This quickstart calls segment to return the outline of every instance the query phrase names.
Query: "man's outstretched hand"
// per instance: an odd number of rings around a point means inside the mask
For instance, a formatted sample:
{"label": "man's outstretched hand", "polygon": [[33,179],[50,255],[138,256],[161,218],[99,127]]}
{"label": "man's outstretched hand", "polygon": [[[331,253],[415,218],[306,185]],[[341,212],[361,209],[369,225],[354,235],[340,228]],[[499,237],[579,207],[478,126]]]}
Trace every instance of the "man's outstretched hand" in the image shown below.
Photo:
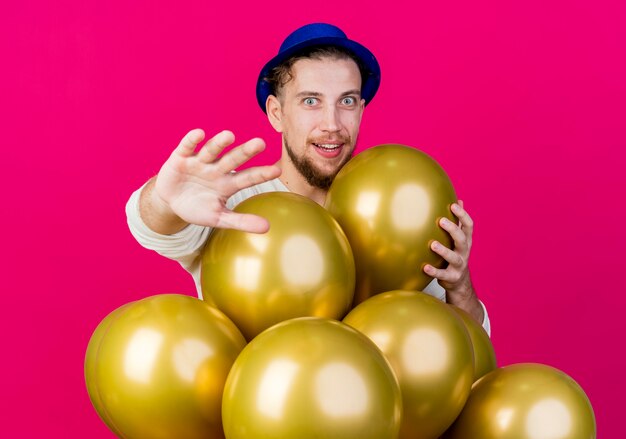
{"label": "man's outstretched hand", "polygon": [[155,179],[151,180],[144,189],[140,204],[141,215],[146,225],[158,233],[171,234],[180,230],[190,223],[209,227],[232,228],[250,232],[263,233],[269,229],[268,221],[256,215],[234,213],[225,206],[228,198],[240,190],[278,177],[281,171],[276,165],[249,168],[240,172],[232,172],[265,149],[265,142],[258,138],[251,139],[220,156],[223,150],[234,142],[234,134],[229,131],[223,131],[211,138],[198,150],[198,146],[206,136],[202,129],[194,129],[185,136],[162,167]]}

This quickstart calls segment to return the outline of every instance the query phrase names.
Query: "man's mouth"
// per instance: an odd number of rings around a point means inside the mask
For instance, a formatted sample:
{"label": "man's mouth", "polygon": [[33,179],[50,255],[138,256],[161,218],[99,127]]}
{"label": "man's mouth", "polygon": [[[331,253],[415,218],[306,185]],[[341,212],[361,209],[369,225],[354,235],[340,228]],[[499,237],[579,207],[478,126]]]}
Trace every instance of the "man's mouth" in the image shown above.
{"label": "man's mouth", "polygon": [[331,151],[339,148],[343,145],[341,144],[328,144],[314,143],[314,145],[318,148],[325,149],[323,150]]}
{"label": "man's mouth", "polygon": [[312,143],[315,147],[319,154],[327,158],[333,158],[339,155],[345,143]]}

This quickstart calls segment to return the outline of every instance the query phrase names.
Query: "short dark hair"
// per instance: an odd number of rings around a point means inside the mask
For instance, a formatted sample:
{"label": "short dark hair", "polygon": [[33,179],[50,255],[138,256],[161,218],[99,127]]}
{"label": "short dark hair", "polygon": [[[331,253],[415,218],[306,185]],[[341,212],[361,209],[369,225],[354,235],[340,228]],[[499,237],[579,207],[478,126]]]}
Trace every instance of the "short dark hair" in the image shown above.
{"label": "short dark hair", "polygon": [[361,84],[363,84],[363,80],[365,76],[365,70],[360,61],[351,51],[340,47],[330,45],[328,46],[317,46],[310,48],[298,53],[287,59],[277,66],[273,68],[263,80],[269,84],[271,88],[271,93],[278,98],[282,88],[293,78],[292,69],[293,65],[298,61],[302,59],[314,59],[319,60],[324,58],[341,59],[350,59],[354,61],[358,67],[361,75]]}

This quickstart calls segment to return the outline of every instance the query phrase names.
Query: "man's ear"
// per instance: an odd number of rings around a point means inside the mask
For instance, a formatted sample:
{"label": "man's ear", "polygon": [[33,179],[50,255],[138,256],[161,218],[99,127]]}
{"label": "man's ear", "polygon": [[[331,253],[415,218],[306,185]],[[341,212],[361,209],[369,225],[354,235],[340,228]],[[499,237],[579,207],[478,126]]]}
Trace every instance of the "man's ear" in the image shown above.
{"label": "man's ear", "polygon": [[277,132],[282,133],[283,129],[282,122],[282,109],[281,104],[278,98],[273,95],[269,95],[266,101],[266,111],[269,121],[272,126]]}

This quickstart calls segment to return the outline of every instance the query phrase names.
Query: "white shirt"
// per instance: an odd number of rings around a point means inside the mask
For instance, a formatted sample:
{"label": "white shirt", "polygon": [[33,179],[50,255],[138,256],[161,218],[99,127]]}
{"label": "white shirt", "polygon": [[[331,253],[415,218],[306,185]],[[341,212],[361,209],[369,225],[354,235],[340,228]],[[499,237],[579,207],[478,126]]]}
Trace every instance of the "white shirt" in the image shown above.
{"label": "white shirt", "polygon": [[[211,230],[207,227],[190,224],[182,230],[172,235],[162,235],[151,230],[141,219],[139,208],[139,201],[143,186],[132,194],[126,206],[126,212],[129,229],[139,244],[148,249],[153,250],[165,257],[178,261],[186,271],[192,275],[196,286],[198,297],[202,300],[202,291],[200,282],[201,262],[201,252]],[[241,190],[228,199],[227,208],[232,209],[241,202],[255,195],[268,192],[290,191],[278,178],[272,180]],[[437,280],[433,279],[423,291],[445,302],[446,298],[445,289],[438,284]],[[491,334],[490,321],[484,304],[480,302],[484,312],[483,327],[490,336]]]}

